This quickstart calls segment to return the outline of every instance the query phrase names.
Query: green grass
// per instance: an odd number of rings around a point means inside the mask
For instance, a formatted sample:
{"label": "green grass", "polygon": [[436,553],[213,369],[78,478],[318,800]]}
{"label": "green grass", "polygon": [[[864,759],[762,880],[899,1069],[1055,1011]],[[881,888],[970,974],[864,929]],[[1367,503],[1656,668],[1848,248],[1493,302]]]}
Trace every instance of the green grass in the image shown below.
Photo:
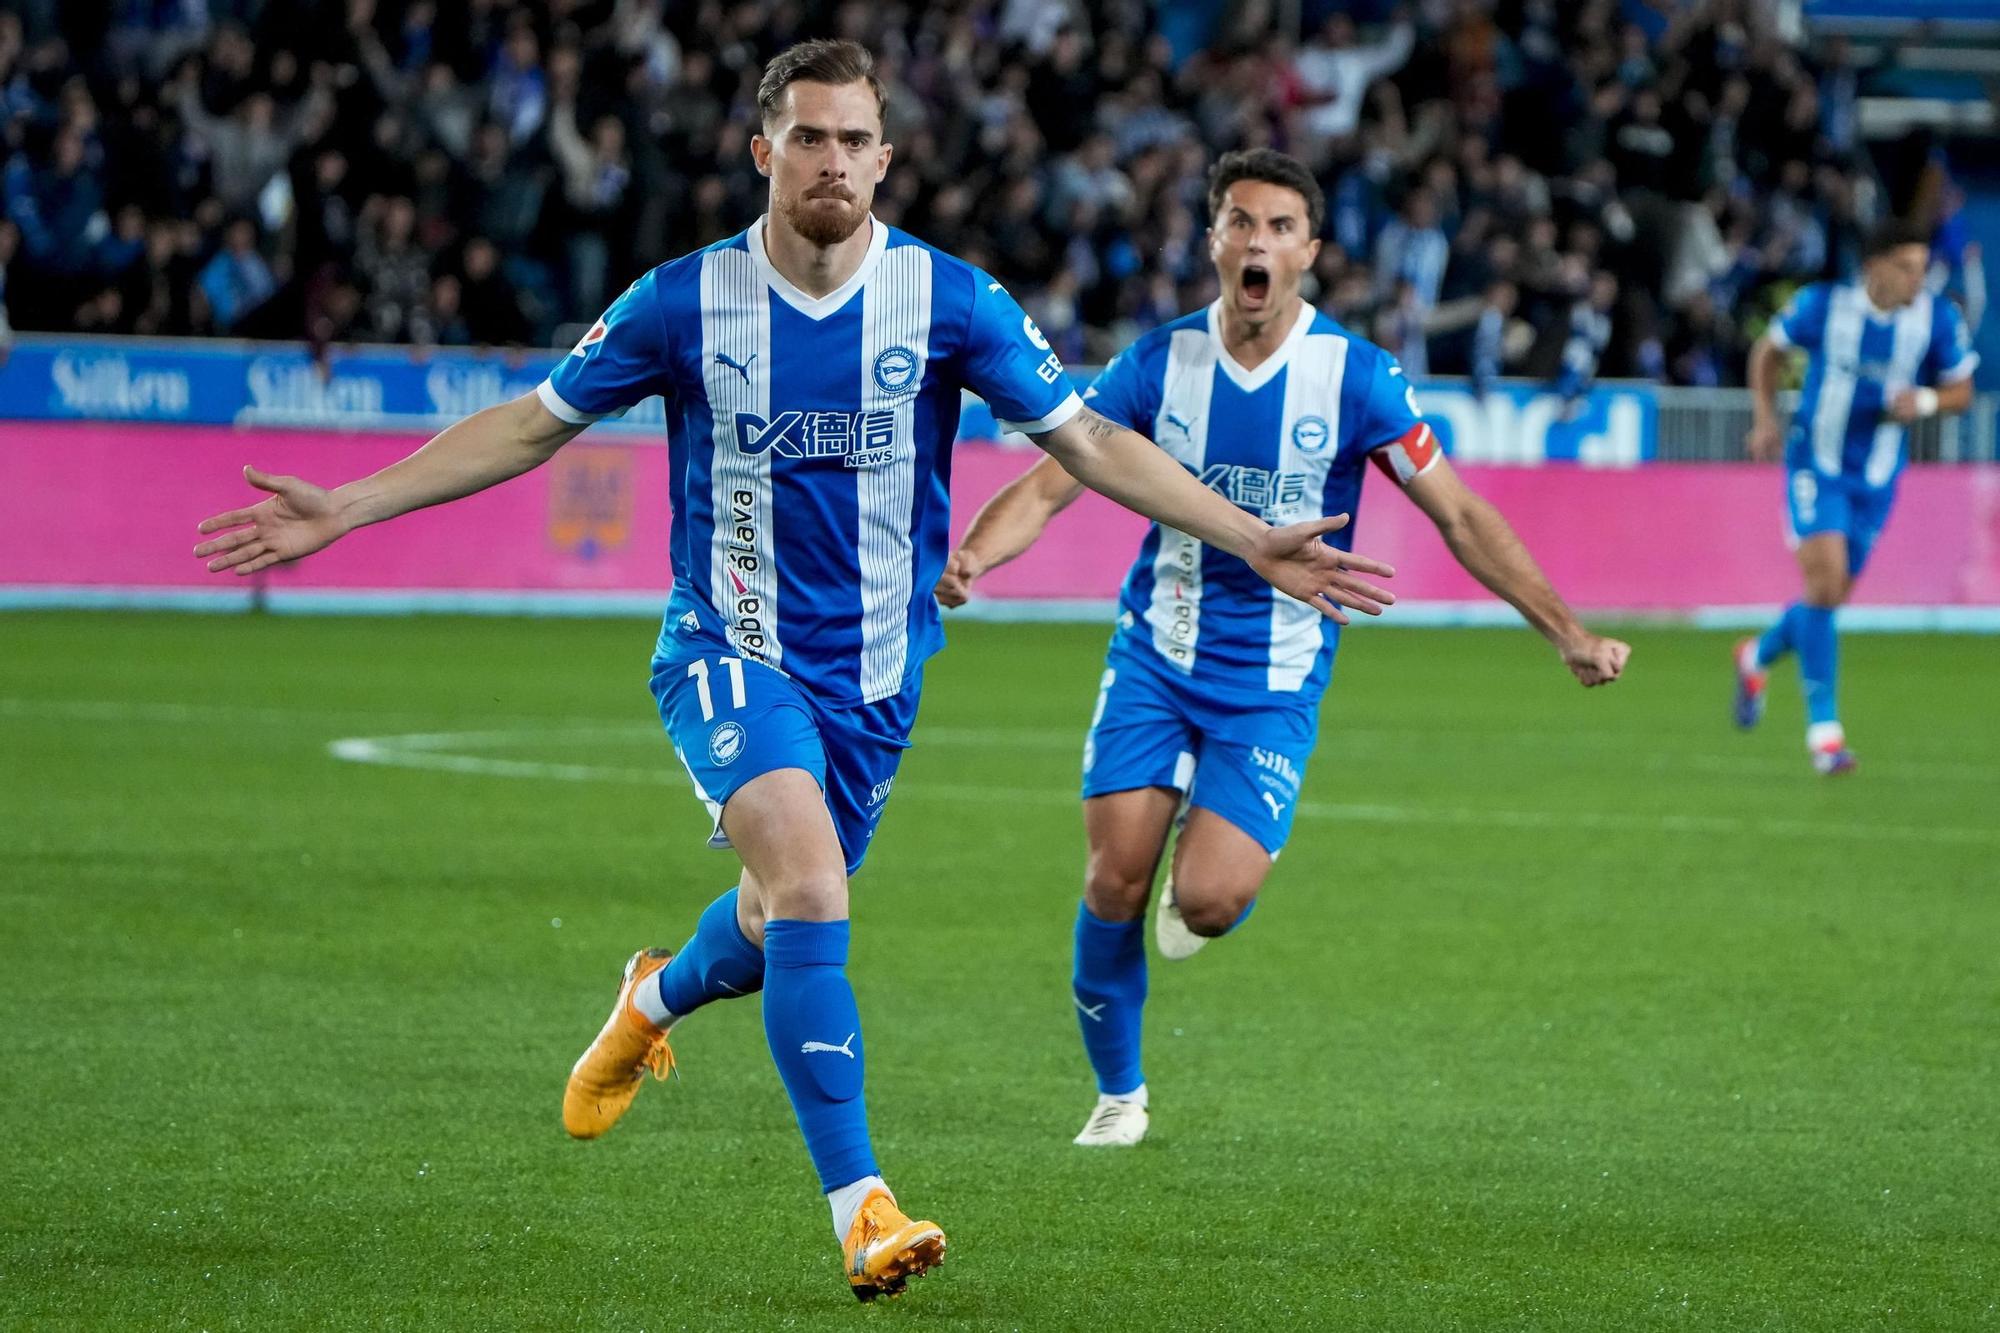
{"label": "green grass", "polygon": [[[1849,781],[1816,780],[1802,758],[1795,682],[1781,672],[1766,730],[1743,738],[1726,728],[1725,637],[1645,628],[1626,683],[1586,695],[1526,633],[1357,630],[1343,655],[1295,838],[1246,930],[1185,964],[1154,965],[1148,1065],[1155,1133],[1138,1151],[1086,1154],[1067,1143],[1092,1101],[1066,986],[1082,858],[1073,783],[1103,640],[1094,628],[963,626],[930,673],[923,721],[856,900],[854,976],[867,1024],[876,1147],[905,1201],[948,1227],[952,1259],[897,1304],[855,1307],[751,1003],[715,1007],[684,1030],[680,1082],[650,1087],[614,1135],[586,1146],[561,1135],[559,1089],[635,945],[677,944],[730,874],[651,719],[641,623],[0,616],[0,1327],[230,1328],[1925,1329],[2000,1325],[2000,969],[2000,640],[1858,637],[1845,644],[1846,713],[1865,766]],[[331,739],[506,731],[443,748],[478,758],[582,766],[567,782],[337,762]]]}

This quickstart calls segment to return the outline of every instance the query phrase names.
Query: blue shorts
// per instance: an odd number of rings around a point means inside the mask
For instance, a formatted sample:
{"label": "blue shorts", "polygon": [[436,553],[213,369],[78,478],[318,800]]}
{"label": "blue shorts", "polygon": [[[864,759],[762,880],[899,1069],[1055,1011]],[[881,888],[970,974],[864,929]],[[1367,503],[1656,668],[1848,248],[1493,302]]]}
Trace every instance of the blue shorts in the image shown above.
{"label": "blue shorts", "polygon": [[828,709],[788,675],[713,642],[682,641],[673,655],[654,658],[651,685],[666,731],[714,822],[709,847],[731,847],[722,825],[722,811],[736,791],[758,776],[782,769],[804,769],[818,782],[836,830],[849,876],[858,871],[883,812],[917,712],[920,675],[899,695],[850,709]]}
{"label": "blue shorts", "polygon": [[1085,742],[1082,794],[1085,798],[1151,786],[1181,791],[1188,806],[1209,809],[1254,838],[1274,859],[1289,837],[1305,767],[1317,739],[1317,701],[1275,699],[1275,703],[1254,709],[1209,698],[1170,667],[1148,659],[1147,651],[1114,645],[1108,657],[1093,723]]}
{"label": "blue shorts", "polygon": [[1870,487],[1862,477],[1849,475],[1828,478],[1809,466],[1790,468],[1788,478],[1788,531],[1793,546],[1807,537],[1828,532],[1840,532],[1846,537],[1848,570],[1851,576],[1861,573],[1885,524],[1896,490],[1894,481],[1883,487]]}

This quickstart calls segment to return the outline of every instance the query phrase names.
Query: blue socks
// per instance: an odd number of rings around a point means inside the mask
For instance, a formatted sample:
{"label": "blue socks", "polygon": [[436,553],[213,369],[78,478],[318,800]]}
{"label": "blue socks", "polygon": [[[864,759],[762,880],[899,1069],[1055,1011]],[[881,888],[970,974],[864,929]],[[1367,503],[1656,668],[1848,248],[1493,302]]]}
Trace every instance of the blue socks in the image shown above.
{"label": "blue socks", "polygon": [[675,1017],[684,1017],[700,1007],[715,1000],[752,994],[763,988],[766,964],[764,952],[744,936],[737,921],[738,890],[734,887],[712,902],[702,913],[694,935],[659,975],[659,991],[662,1004]]}
{"label": "blue socks", "polygon": [[765,924],[763,1017],[767,1039],[824,1191],[830,1192],[862,1178],[879,1174],[868,1133],[863,1092],[863,1051],[856,1000],[844,970],[848,954],[849,923],[770,920]]}
{"label": "blue socks", "polygon": [[1144,948],[1144,918],[1127,922],[1106,922],[1096,917],[1085,904],[1080,902],[1075,931],[1073,990],[1083,1042],[1102,1094],[1116,1096],[1132,1092],[1144,1083],[1140,1060],[1142,1014],[1147,991],[1147,966]]}
{"label": "blue socks", "polygon": [[1809,723],[1827,723],[1837,720],[1837,688],[1838,654],[1834,609],[1798,603],[1788,606],[1780,619],[1758,639],[1757,661],[1760,666],[1770,666],[1789,651],[1797,651]]}
{"label": "blue socks", "polygon": [[1768,667],[1796,648],[1800,615],[1808,609],[1803,603],[1792,603],[1779,618],[1758,640],[1756,658],[1758,667]]}
{"label": "blue socks", "polygon": [[1800,605],[1798,627],[1794,630],[1809,724],[1829,723],[1837,720],[1837,684],[1838,654],[1833,609]]}

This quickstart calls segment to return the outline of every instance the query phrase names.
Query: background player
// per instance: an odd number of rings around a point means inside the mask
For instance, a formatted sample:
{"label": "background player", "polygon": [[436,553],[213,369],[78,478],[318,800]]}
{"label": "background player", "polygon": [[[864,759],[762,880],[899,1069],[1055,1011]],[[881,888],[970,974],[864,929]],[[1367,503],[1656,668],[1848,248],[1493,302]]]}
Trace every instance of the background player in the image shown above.
{"label": "background player", "polygon": [[[1838,715],[1835,609],[1846,601],[1886,521],[1906,457],[1906,427],[1912,421],[1970,407],[1978,358],[1956,306],[1924,289],[1930,250],[1927,232],[1913,224],[1892,220],[1871,235],[1859,279],[1803,288],[1751,351],[1748,375],[1755,411],[1748,449],[1759,462],[1778,457],[1781,443],[1787,476],[1788,530],[1804,580],[1804,596],[1759,638],[1743,640],[1736,647],[1735,721],[1746,730],[1762,719],[1769,666],[1795,650],[1807,708],[1806,748],[1818,773],[1839,774],[1857,765]],[[1781,433],[1776,401],[1779,365],[1793,348],[1808,353],[1805,385],[1788,436]]]}
{"label": "background player", "polygon": [[[1101,1095],[1076,1143],[1126,1146],[1142,1139],[1149,1119],[1139,1043],[1147,980],[1142,918],[1177,810],[1187,811],[1157,915],[1158,945],[1166,958],[1184,958],[1246,917],[1290,829],[1339,635],[1315,613],[1267,590],[1242,560],[1168,524],[1154,525],[1128,575],[1084,759],[1083,798],[1089,860],[1075,934],[1074,1004]],[[1298,290],[1318,251],[1325,206],[1318,184],[1299,162],[1268,149],[1225,154],[1209,178],[1210,252],[1222,285],[1218,303],[1147,334],[1112,362],[1085,396],[1104,417],[1149,434],[1165,453],[1240,507],[1276,523],[1355,509],[1365,460],[1373,458],[1432,519],[1461,565],[1522,612],[1585,686],[1617,679],[1630,649],[1582,629],[1501,515],[1462,484],[1438,447],[1394,358],[1312,309]],[[958,606],[980,573],[1021,554],[1083,487],[1047,459],[999,492],[977,516],[939,586],[940,601]]]}
{"label": "background player", "polygon": [[1303,602],[1302,612],[1344,618],[1336,603],[1375,613],[1391,597],[1358,575],[1391,571],[1318,541],[1345,518],[1274,529],[1202,488],[1142,437],[1081,407],[1048,343],[1009,295],[986,275],[873,220],[869,205],[891,159],[871,57],[853,42],[807,42],[774,58],[758,89],[764,129],[751,146],[758,171],[770,178],[769,212],[744,233],[650,271],[617,301],[535,393],[464,419],[402,462],[334,490],[245,470],[272,499],[204,521],[197,554],[240,575],[312,553],[357,527],[478,491],[537,466],[591,422],[659,393],[667,399],[672,465],[674,590],[655,652],[652,685],[667,730],[716,821],[712,845],[734,847],[744,866],[739,886],[712,902],[680,953],[644,949],[629,961],[609,1020],[572,1072],[562,1108],[566,1129],[581,1139],[605,1133],[632,1103],[646,1071],[671,1068],[668,1029],[705,1002],[762,991],[765,1031],[843,1241],[850,1285],[862,1299],[896,1290],[943,1257],[943,1232],[900,1212],[876,1168],[864,1110],[862,1028],[846,974],[848,877],[861,865],[915,717],[923,661],[943,643],[932,588],[946,560],[947,462],[966,385],[1090,486],[1237,556]]}

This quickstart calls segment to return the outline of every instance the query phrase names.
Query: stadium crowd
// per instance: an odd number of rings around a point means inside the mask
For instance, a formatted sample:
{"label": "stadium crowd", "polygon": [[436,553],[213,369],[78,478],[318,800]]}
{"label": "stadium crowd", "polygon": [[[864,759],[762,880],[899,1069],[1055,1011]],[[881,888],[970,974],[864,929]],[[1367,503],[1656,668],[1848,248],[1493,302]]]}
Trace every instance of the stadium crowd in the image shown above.
{"label": "stadium crowd", "polygon": [[1414,373],[1530,374],[1579,389],[1601,372],[1705,385],[1738,381],[1748,332],[1790,283],[1849,271],[1885,196],[1856,140],[1857,73],[1838,45],[1815,57],[1782,39],[1758,0],[1424,0],[1410,7],[1304,0],[1304,41],[1275,36],[1268,6],[1047,0],[816,4],[805,0],[13,0],[0,8],[4,303],[15,328],[401,343],[562,345],[640,270],[746,226],[765,199],[748,152],[761,61],[802,35],[851,35],[878,52],[897,159],[877,197],[876,214],[1006,280],[1070,361],[1102,361],[1134,334],[1212,299],[1202,191],[1207,162],[1225,149],[1266,143],[1303,157],[1324,182],[1329,208],[1313,299],[1397,353]]}

